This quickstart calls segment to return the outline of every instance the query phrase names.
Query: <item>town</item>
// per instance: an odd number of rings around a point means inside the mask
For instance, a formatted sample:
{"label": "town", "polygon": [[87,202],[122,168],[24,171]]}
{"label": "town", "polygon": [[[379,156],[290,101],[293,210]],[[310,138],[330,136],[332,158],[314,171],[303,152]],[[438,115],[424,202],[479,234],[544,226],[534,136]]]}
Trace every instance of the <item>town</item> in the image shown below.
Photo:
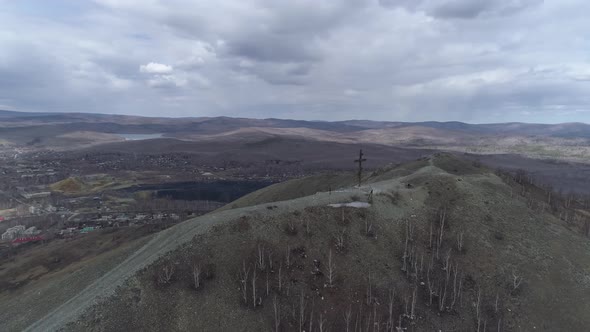
{"label": "town", "polygon": [[0,250],[29,243],[81,236],[104,228],[137,227],[144,225],[157,225],[162,229],[186,219],[210,212],[245,194],[273,183],[303,176],[304,172],[298,161],[266,160],[255,163],[226,160],[204,163],[192,154],[175,153],[154,155],[131,153],[84,153],[76,154],[44,150],[40,151],[4,148],[0,153],[0,235],[1,233]]}

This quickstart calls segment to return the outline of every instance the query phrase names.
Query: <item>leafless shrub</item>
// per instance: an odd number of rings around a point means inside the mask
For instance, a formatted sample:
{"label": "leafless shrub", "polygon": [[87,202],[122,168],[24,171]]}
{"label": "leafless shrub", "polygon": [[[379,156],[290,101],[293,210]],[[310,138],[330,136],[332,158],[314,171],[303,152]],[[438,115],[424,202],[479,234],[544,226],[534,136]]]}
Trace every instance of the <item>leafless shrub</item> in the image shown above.
{"label": "leafless shrub", "polygon": [[365,227],[364,232],[367,237],[376,237],[376,232],[372,221],[371,218],[365,218]]}
{"label": "leafless shrub", "polygon": [[296,233],[298,233],[295,221],[291,219],[291,220],[288,221],[285,228],[285,232],[289,235],[293,236],[298,234]]}
{"label": "leafless shrub", "polygon": [[518,275],[516,270],[514,270],[512,274],[512,293],[516,292],[518,288],[519,288],[523,281],[523,277]]}
{"label": "leafless shrub", "polygon": [[165,264],[161,267],[159,268],[157,280],[159,285],[167,285],[171,283],[174,275],[175,269],[174,265],[171,263],[167,264]]}

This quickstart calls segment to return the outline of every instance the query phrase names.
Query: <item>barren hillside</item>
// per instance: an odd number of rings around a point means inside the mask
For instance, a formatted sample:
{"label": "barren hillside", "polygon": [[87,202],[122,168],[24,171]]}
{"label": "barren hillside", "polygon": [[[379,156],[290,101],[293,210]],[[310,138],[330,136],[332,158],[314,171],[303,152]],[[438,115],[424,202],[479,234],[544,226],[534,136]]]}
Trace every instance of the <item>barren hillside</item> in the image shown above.
{"label": "barren hillside", "polygon": [[[500,177],[483,168],[447,155],[438,156],[366,175],[362,188],[351,187],[349,178],[342,178],[342,187],[334,184],[335,176],[310,181],[319,192],[311,194],[292,182],[283,185],[286,200],[268,203],[281,195],[281,185],[263,189],[276,194],[253,194],[241,200],[238,208],[217,212],[187,221],[157,234],[144,246],[63,304],[58,303],[41,319],[28,319],[29,330],[51,330],[61,327],[71,331],[158,330],[238,331],[355,330],[391,331],[397,328],[410,331],[479,331],[583,331],[590,323],[590,243],[572,221],[566,222],[555,216],[565,208],[558,199],[546,204],[542,191],[518,178]],[[3,331],[25,327],[9,319],[1,321]],[[337,189],[331,191],[319,189],[329,186]]]}

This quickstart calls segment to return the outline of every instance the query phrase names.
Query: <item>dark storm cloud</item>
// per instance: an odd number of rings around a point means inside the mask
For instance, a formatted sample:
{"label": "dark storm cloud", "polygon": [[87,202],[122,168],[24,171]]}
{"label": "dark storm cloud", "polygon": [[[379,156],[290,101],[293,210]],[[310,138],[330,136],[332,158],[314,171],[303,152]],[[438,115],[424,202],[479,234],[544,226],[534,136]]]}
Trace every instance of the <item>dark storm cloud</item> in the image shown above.
{"label": "dark storm cloud", "polygon": [[[309,46],[297,39],[293,40],[286,36],[275,36],[267,37],[263,39],[258,36],[252,36],[255,38],[246,38],[243,40],[231,42],[228,47],[228,55],[247,58],[257,61],[266,62],[302,62],[315,60],[319,57],[313,55],[313,51],[309,49]],[[313,44],[311,40],[306,43]]]}
{"label": "dark storm cloud", "polygon": [[182,116],[216,115],[326,119],[365,118],[391,120],[461,120],[477,122],[520,121],[588,121],[590,67],[587,56],[590,47],[583,37],[590,27],[586,17],[590,4],[580,0],[356,0],[352,1],[310,0],[279,1],[269,0],[221,0],[217,1],[153,0],[99,0],[73,4],[69,1],[0,1],[3,28],[0,32],[0,106],[23,110],[115,112],[134,114]]}
{"label": "dark storm cloud", "polygon": [[459,18],[474,18],[489,10],[491,8],[493,8],[493,2],[486,0],[463,0],[459,1],[451,1],[447,3],[434,7],[433,14],[438,17]]}
{"label": "dark storm cloud", "polygon": [[532,7],[541,3],[541,0],[449,0],[447,1],[443,1],[433,7],[432,13],[435,17],[448,18],[473,19],[480,16],[491,15],[511,15],[517,13],[522,10]]}

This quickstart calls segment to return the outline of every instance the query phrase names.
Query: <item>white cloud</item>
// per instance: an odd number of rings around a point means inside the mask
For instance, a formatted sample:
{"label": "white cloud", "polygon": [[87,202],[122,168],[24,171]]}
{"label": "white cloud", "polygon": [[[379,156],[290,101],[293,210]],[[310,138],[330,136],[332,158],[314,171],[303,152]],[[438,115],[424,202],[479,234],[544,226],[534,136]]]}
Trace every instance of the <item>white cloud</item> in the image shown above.
{"label": "white cloud", "polygon": [[237,115],[247,117],[285,117],[335,120],[361,116],[369,119],[402,120],[516,121],[538,116],[537,121],[556,121],[557,117],[548,116],[559,106],[560,114],[572,114],[566,121],[590,121],[590,114],[577,111],[590,108],[590,67],[587,41],[583,37],[590,28],[586,13],[590,11],[590,2],[579,0],[548,1],[526,0],[327,0],[317,1],[219,0],[214,2],[203,0],[95,0],[93,4],[63,1],[50,10],[42,10],[46,2],[39,2],[35,11],[28,11],[16,1],[5,1],[0,16],[0,102],[21,109],[48,111],[108,111],[153,115],[168,106],[172,115]]}
{"label": "white cloud", "polygon": [[161,74],[165,74],[170,73],[173,71],[173,67],[165,64],[151,62],[146,65],[141,65],[140,68],[140,72],[142,73]]}
{"label": "white cloud", "polygon": [[187,80],[173,75],[155,75],[154,77],[148,80],[148,84],[150,87],[159,88],[184,87],[187,83]]}

